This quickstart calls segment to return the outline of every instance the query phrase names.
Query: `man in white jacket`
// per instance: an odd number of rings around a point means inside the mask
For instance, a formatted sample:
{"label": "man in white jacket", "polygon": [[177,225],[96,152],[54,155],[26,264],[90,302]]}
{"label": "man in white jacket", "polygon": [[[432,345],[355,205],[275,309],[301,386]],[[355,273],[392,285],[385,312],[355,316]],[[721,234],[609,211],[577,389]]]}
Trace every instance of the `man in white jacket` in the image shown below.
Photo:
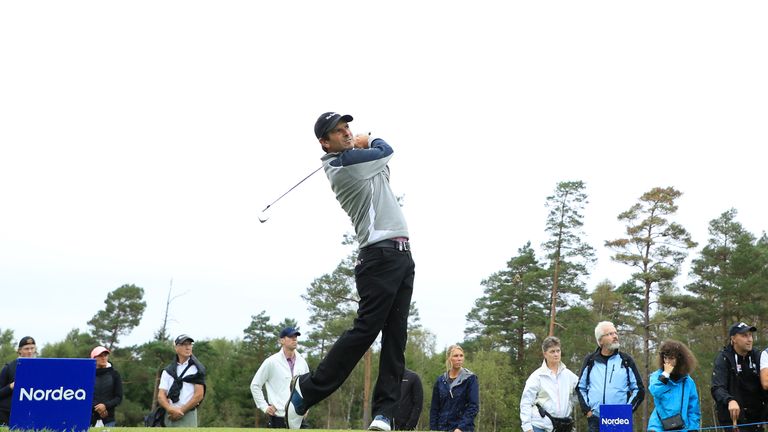
{"label": "man in white jacket", "polygon": [[[268,416],[268,428],[286,428],[284,417],[284,410],[290,396],[290,384],[292,377],[310,372],[305,360],[296,350],[298,344],[297,337],[301,335],[294,327],[287,327],[282,330],[279,335],[280,350],[266,359],[259,368],[253,378],[250,387],[256,406]],[[264,396],[263,388],[266,384],[267,397]]]}
{"label": "man in white jacket", "polygon": [[556,418],[572,418],[572,411],[574,390],[578,382],[578,377],[561,362],[561,351],[560,340],[556,337],[550,336],[543,341],[542,348],[544,359],[542,366],[533,372],[527,380],[521,398],[520,407],[521,427],[524,432],[552,432],[555,428],[549,417],[541,415],[537,404],[550,416]]}

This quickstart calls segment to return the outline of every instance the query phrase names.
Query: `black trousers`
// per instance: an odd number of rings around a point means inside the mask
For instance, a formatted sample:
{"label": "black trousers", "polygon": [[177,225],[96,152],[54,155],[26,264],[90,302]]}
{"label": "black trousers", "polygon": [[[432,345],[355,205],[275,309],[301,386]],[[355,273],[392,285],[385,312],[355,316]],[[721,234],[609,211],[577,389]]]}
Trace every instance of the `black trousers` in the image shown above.
{"label": "black trousers", "polygon": [[383,415],[392,419],[400,394],[401,381],[405,364],[404,353],[407,340],[407,324],[413,287],[415,268],[410,251],[403,251],[393,248],[364,248],[360,252],[355,270],[356,286],[360,301],[353,327],[342,334],[314,372],[301,377],[299,384],[306,408],[318,403],[333,393],[346,379],[381,331],[382,334],[379,374],[373,393],[372,415]]}

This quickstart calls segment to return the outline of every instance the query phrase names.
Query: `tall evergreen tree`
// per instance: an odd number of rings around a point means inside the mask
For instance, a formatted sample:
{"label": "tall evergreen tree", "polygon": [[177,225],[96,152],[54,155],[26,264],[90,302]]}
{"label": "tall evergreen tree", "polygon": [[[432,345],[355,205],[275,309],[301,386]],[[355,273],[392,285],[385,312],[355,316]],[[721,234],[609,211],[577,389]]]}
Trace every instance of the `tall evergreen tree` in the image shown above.
{"label": "tall evergreen tree", "polygon": [[243,330],[243,346],[248,353],[255,356],[253,360],[259,364],[270,354],[275,350],[274,348],[277,344],[277,338],[278,326],[270,324],[270,317],[266,315],[266,311],[262,310],[259,314],[251,316],[251,322],[247,328]]}
{"label": "tall evergreen tree", "polygon": [[701,251],[699,257],[693,260],[690,274],[693,281],[685,287],[689,293],[666,296],[661,299],[665,304],[674,309],[673,315],[677,318],[685,320],[689,325],[709,329],[701,335],[708,335],[716,344],[726,338],[729,326],[734,322],[742,320],[757,323],[768,313],[767,294],[768,287],[766,278],[768,259],[761,250],[760,243],[736,221],[737,211],[731,208],[709,223],[709,241]]}
{"label": "tall evergreen tree", "polygon": [[[632,267],[635,271],[630,278],[643,287],[643,344],[645,377],[650,375],[651,311],[651,306],[658,296],[671,288],[689,249],[697,245],[683,226],[667,219],[676,214],[678,207],[675,202],[682,193],[671,187],[662,188],[658,187],[643,194],[638,202],[617,217],[625,226],[627,236],[604,243],[607,247],[616,252],[611,259]],[[643,403],[643,427],[646,428],[648,417],[648,397]]]}
{"label": "tall evergreen tree", "polygon": [[87,324],[92,327],[91,334],[101,343],[111,350],[117,345],[121,336],[129,334],[140,322],[147,304],[143,299],[144,289],[131,284],[125,284],[109,293],[104,302],[106,307],[95,314],[93,318]]}
{"label": "tall evergreen tree", "polygon": [[464,333],[470,338],[486,337],[492,344],[493,348],[508,350],[518,365],[523,368],[527,343],[526,336],[535,333],[540,333],[546,327],[546,315],[549,293],[546,285],[547,272],[539,263],[529,242],[518,250],[518,255],[509,260],[506,269],[495,273],[481,283],[485,286],[483,296],[476,301],[474,306],[467,316],[468,325]]}
{"label": "tall evergreen tree", "polygon": [[[549,211],[546,221],[546,231],[550,238],[542,245],[547,254],[552,283],[550,301],[549,335],[553,336],[555,332],[556,317],[558,307],[576,304],[586,296],[582,277],[588,275],[588,266],[596,261],[594,249],[583,240],[583,211],[587,202],[586,185],[581,181],[565,181],[557,184],[553,195],[547,197],[545,206]],[[573,294],[576,298],[569,303],[562,294]]]}

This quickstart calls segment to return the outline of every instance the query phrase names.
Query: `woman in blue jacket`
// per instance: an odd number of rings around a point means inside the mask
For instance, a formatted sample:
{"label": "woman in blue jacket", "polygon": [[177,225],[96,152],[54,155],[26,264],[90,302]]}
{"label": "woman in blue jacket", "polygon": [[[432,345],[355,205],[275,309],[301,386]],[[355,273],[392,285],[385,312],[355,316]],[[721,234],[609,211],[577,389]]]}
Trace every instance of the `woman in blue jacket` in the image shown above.
{"label": "woman in blue jacket", "polygon": [[697,361],[693,354],[683,343],[672,340],[665,340],[660,346],[658,352],[659,369],[650,376],[649,383],[649,389],[654,401],[655,407],[649,419],[648,431],[664,431],[663,419],[670,421],[678,414],[683,423],[679,430],[698,430],[700,426],[700,420],[701,414],[696,385],[690,374],[697,365]]}
{"label": "woman in blue jacket", "polygon": [[464,358],[464,350],[458,345],[451,345],[447,351],[446,367],[447,372],[439,376],[436,381],[433,390],[430,412],[430,431],[472,432],[475,428],[474,421],[479,409],[479,386],[477,376],[463,366]]}

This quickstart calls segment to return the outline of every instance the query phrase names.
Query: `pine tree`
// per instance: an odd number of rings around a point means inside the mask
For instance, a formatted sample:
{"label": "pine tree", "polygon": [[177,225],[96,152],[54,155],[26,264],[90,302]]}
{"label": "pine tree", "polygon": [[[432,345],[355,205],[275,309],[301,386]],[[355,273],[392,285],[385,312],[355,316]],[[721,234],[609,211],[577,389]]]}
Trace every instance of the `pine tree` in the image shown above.
{"label": "pine tree", "polygon": [[[683,194],[672,187],[661,188],[657,187],[642,195],[639,202],[618,216],[618,220],[624,223],[626,228],[626,237],[606,242],[605,246],[615,251],[612,259],[631,267],[635,270],[630,279],[643,288],[643,317],[642,326],[645,376],[650,375],[651,305],[657,300],[657,296],[666,292],[673,286],[674,280],[679,273],[681,265],[687,255],[687,250],[697,246],[684,227],[667,219],[676,214],[678,207],[674,202]],[[648,413],[648,397],[643,403],[643,428],[647,427]]]}
{"label": "pine tree", "polygon": [[[558,307],[570,306],[575,305],[585,298],[586,294],[582,277],[588,275],[588,267],[596,261],[595,253],[593,248],[583,240],[583,211],[588,201],[585,191],[585,184],[581,181],[568,181],[558,183],[552,196],[547,197],[546,206],[549,210],[546,222],[546,231],[550,237],[543,245],[549,260],[549,267],[552,283],[550,299],[550,310],[549,335],[553,336],[555,332],[556,318]],[[562,294],[570,294],[575,297],[569,300]]]}

